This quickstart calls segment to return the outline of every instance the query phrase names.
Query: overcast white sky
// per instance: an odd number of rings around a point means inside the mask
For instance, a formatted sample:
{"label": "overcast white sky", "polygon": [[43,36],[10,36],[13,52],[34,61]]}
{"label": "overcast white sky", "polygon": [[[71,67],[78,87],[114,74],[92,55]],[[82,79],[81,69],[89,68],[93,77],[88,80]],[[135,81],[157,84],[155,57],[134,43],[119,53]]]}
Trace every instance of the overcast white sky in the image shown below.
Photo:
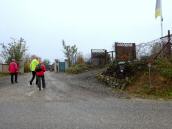
{"label": "overcast white sky", "polygon": [[[4,42],[6,43],[10,42],[10,37],[18,39],[22,37],[26,40],[30,55],[31,54],[35,54],[44,58],[49,58],[51,61],[56,58],[60,59],[64,59],[62,44],[62,39],[66,40],[66,43],[71,45],[76,44],[79,50],[85,55],[90,54],[90,49],[103,49],[112,50],[113,43],[117,41],[122,42],[134,42],[138,43],[150,41],[160,37],[160,18],[155,19],[155,6],[156,0],[0,0],[0,42]],[[164,28],[164,35],[166,35],[168,30],[172,30],[172,0],[162,0],[162,7],[164,20],[163,24]]]}

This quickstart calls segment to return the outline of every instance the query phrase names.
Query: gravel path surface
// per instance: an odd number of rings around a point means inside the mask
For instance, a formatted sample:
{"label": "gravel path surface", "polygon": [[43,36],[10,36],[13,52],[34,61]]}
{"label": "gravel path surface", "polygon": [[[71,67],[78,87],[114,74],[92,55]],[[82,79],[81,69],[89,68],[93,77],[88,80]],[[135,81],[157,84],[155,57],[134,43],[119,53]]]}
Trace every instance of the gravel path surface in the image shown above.
{"label": "gravel path surface", "polygon": [[172,102],[170,101],[145,100],[139,99],[123,99],[128,97],[124,94],[112,93],[110,89],[98,83],[94,77],[95,71],[91,71],[78,75],[68,75],[61,73],[46,72],[46,79],[47,87],[44,91],[39,91],[35,85],[30,86],[28,82],[31,77],[30,74],[26,74],[19,77],[19,83],[12,85],[10,84],[9,77],[0,78],[0,129],[172,129]]}

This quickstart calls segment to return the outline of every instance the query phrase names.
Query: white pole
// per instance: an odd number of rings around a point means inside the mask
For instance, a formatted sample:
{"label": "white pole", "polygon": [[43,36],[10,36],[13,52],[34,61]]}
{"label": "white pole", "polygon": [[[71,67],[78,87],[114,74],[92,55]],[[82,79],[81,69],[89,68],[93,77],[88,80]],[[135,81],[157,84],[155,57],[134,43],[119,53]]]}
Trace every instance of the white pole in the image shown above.
{"label": "white pole", "polygon": [[163,37],[163,18],[162,15],[160,21],[161,19],[161,37]]}
{"label": "white pole", "polygon": [[161,37],[163,37],[163,17],[161,15]]}
{"label": "white pole", "polygon": [[[160,20],[161,28],[161,37],[163,37],[163,23],[162,10],[161,12],[161,16]],[[161,38],[160,48],[161,47],[162,49],[163,45],[163,38]],[[161,55],[162,55],[162,54],[161,53]]]}
{"label": "white pole", "polygon": [[161,26],[161,37],[163,37],[163,22],[162,9],[162,1],[160,0],[160,6],[161,16],[160,20]]}

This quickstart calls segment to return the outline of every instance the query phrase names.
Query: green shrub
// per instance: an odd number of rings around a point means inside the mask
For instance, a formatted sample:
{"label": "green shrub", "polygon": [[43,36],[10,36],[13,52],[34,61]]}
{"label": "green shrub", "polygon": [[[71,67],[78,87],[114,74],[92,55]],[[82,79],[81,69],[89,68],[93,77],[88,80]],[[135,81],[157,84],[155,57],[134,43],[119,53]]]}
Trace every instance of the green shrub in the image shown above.
{"label": "green shrub", "polygon": [[169,79],[172,79],[172,68],[162,68],[159,70],[161,75]]}
{"label": "green shrub", "polygon": [[159,68],[172,68],[172,62],[169,62],[171,61],[165,58],[163,59],[159,59],[155,61],[156,66]]}
{"label": "green shrub", "polygon": [[68,68],[66,72],[69,73],[76,74],[81,73],[89,69],[89,67],[85,64],[77,64],[75,65],[74,65],[69,68]]}
{"label": "green shrub", "polygon": [[161,75],[169,79],[172,79],[172,64],[171,60],[167,59],[159,59],[155,62],[156,64],[156,66]]}

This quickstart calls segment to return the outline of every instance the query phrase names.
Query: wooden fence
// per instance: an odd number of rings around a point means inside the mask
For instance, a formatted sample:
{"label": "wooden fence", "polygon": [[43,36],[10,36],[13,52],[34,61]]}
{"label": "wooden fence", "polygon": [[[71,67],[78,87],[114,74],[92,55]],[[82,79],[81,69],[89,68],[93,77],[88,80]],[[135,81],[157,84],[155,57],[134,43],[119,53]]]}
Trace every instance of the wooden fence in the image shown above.
{"label": "wooden fence", "polygon": [[[0,72],[4,73],[8,73],[8,70],[9,64],[0,64]],[[19,61],[19,73],[24,73],[24,63],[21,59],[21,61]]]}
{"label": "wooden fence", "polygon": [[7,64],[0,64],[0,72],[4,73],[8,73],[8,69],[9,65]]}
{"label": "wooden fence", "polygon": [[107,63],[110,58],[108,54],[106,49],[91,49],[91,63],[94,65],[103,65],[107,64]]}
{"label": "wooden fence", "polygon": [[136,48],[135,43],[120,43],[116,42],[115,45],[116,59],[118,61],[131,61],[135,59],[136,59]]}

